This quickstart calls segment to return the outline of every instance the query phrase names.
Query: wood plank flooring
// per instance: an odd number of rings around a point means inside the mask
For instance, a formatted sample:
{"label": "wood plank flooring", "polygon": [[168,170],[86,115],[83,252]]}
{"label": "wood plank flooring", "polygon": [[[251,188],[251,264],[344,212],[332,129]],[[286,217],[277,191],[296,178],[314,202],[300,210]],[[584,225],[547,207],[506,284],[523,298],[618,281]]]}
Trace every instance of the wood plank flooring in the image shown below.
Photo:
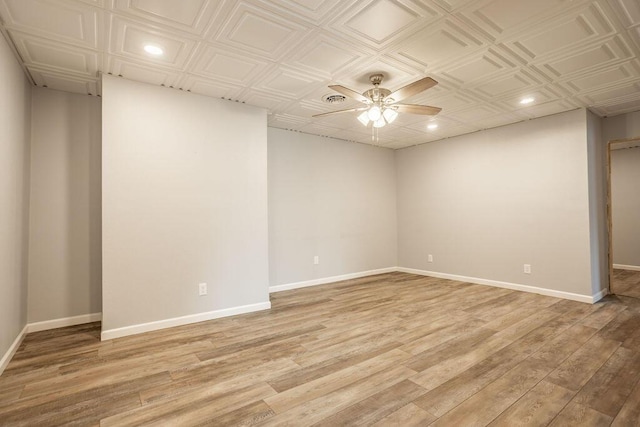
{"label": "wood plank flooring", "polygon": [[28,334],[0,379],[0,426],[100,425],[105,426],[171,425],[268,426],[361,426],[640,426],[640,299],[611,296],[594,305],[484,286],[399,273],[393,273],[273,294],[271,310],[99,342],[99,323]]}
{"label": "wood plank flooring", "polygon": [[636,271],[619,269],[614,269],[611,284],[611,289],[613,294],[629,296],[636,298],[640,298],[640,271]]}

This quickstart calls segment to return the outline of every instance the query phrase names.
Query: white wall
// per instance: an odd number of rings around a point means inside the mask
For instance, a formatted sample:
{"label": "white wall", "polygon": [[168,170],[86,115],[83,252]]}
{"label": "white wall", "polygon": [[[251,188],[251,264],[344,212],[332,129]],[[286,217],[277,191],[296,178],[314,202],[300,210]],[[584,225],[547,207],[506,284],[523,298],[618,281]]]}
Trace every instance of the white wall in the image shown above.
{"label": "white wall", "polygon": [[31,202],[30,223],[28,323],[61,319],[101,312],[101,306],[101,102],[99,98],[34,87],[32,95]]}
{"label": "white wall", "polygon": [[0,374],[8,361],[11,351],[15,350],[13,346],[25,326],[27,319],[27,268],[28,246],[28,224],[29,206],[28,202],[29,180],[30,112],[30,85],[4,38],[0,34],[0,268]]}
{"label": "white wall", "polygon": [[[103,339],[242,311],[268,307],[267,132],[265,110],[230,102],[105,76],[103,80],[102,188],[103,232]],[[198,285],[201,281],[208,283],[208,296],[198,296]]]}
{"label": "white wall", "polygon": [[612,150],[611,155],[611,181],[613,240],[613,263],[618,265],[629,266],[640,268],[640,147]]}
{"label": "white wall", "polygon": [[[270,283],[271,287],[392,267],[397,264],[396,199],[396,184],[394,152],[388,149],[336,140],[273,128],[268,129],[269,197],[269,239]],[[319,256],[319,264],[313,265],[314,256]]]}
{"label": "white wall", "polygon": [[606,146],[602,140],[602,119],[589,111],[587,111],[587,133],[589,200],[591,263],[592,289],[593,294],[603,291],[608,292],[609,284],[607,203],[606,190]]}
{"label": "white wall", "polygon": [[[435,142],[397,151],[399,264],[403,267],[541,288],[588,300],[592,295],[587,134],[587,115],[584,109],[565,113]],[[532,274],[523,274],[523,264],[531,264]],[[434,263],[427,262],[428,253],[433,255]]]}

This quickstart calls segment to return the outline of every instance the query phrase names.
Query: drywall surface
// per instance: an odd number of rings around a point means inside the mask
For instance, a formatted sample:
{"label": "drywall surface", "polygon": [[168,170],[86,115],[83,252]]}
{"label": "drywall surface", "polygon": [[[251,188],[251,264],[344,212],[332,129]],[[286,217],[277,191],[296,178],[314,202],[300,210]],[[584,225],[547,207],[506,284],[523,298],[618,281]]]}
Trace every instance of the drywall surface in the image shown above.
{"label": "drywall surface", "polygon": [[619,139],[624,139],[640,137],[640,111],[623,114],[602,119],[603,131],[603,143],[606,143],[612,140]]}
{"label": "drywall surface", "polygon": [[59,319],[101,312],[101,103],[100,98],[57,91],[41,88],[34,88],[32,94],[31,204],[30,221],[28,323]]}
{"label": "drywall surface", "polygon": [[0,114],[0,361],[7,353],[27,323],[27,264],[28,254],[29,180],[30,160],[29,156],[30,138],[30,115],[31,87],[4,38],[0,34]]}
{"label": "drywall surface", "polygon": [[[221,311],[256,304],[268,304],[267,131],[265,110],[230,102],[107,76],[103,79],[102,187],[103,239],[103,332],[153,322],[169,325],[170,319],[185,318],[201,319],[201,314]],[[199,296],[199,283],[208,283],[208,295]]]}
{"label": "drywall surface", "polygon": [[[585,110],[577,110],[565,113],[395,151],[397,163],[399,266],[409,268],[529,286],[591,297],[592,293],[590,245],[588,160]],[[524,274],[524,264],[531,265],[531,274]],[[433,262],[428,262],[428,254],[433,255]]]}
{"label": "drywall surface", "polygon": [[640,180],[640,147],[636,147],[611,151],[611,184],[613,240],[613,263],[619,265],[640,267],[640,192],[639,188]]}
{"label": "drywall surface", "polygon": [[[396,183],[394,151],[387,149],[272,128],[268,128],[270,285],[275,286],[386,268],[395,266],[397,261],[396,204]],[[319,264],[313,263],[317,255]]]}

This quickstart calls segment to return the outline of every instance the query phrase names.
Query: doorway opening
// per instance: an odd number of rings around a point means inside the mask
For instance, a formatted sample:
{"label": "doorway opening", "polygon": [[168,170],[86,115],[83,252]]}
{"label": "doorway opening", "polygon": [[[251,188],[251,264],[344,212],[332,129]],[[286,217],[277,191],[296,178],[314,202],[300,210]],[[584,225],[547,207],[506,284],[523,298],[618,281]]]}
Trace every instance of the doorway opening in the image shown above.
{"label": "doorway opening", "polygon": [[608,253],[610,292],[614,294],[640,298],[640,137],[608,141],[607,147],[607,212],[609,244]]}

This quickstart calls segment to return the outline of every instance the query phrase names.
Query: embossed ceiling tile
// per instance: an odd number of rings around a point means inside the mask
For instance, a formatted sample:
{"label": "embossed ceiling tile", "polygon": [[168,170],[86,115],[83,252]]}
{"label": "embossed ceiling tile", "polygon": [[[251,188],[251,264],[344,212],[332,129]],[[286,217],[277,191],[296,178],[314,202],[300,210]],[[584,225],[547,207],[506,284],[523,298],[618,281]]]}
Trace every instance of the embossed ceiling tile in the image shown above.
{"label": "embossed ceiling tile", "polygon": [[574,93],[581,93],[601,89],[606,87],[619,85],[625,82],[640,79],[640,63],[635,60],[595,72],[581,77],[570,79],[563,83]]}
{"label": "embossed ceiling tile", "polygon": [[617,36],[609,40],[590,46],[586,49],[576,51],[571,54],[564,55],[562,58],[543,63],[541,67],[557,77],[567,77],[574,75],[591,72],[596,69],[605,68],[625,61],[632,56],[630,49],[621,37]]}
{"label": "embossed ceiling tile", "polygon": [[515,95],[535,89],[538,86],[543,83],[539,79],[530,72],[525,70],[520,70],[520,71],[504,76],[497,78],[485,83],[481,83],[474,87],[474,91],[484,96],[488,99],[493,99],[497,97],[509,96],[513,94]]}
{"label": "embossed ceiling tile", "polygon": [[[438,135],[445,128],[456,128],[464,124],[441,113],[435,116],[418,116],[420,120],[407,125],[400,123],[400,125],[418,132],[431,135]],[[433,129],[429,129],[428,125],[436,124],[437,128]]]}
{"label": "embossed ceiling tile", "polygon": [[465,6],[472,2],[476,2],[479,0],[433,0],[433,2],[450,13],[452,13]]}
{"label": "embossed ceiling tile", "polygon": [[527,118],[520,116],[516,114],[506,113],[502,113],[491,117],[482,118],[484,119],[471,123],[472,125],[476,126],[481,129],[488,129],[502,126],[519,122]]}
{"label": "embossed ceiling tile", "polygon": [[295,14],[301,17],[307,18],[311,22],[320,25],[333,17],[349,5],[355,2],[356,0],[275,0],[271,0],[271,3],[288,10],[291,14]]}
{"label": "embossed ceiling tile", "polygon": [[179,74],[175,70],[162,68],[157,66],[151,66],[147,64],[135,62],[131,60],[124,60],[121,58],[113,56],[109,56],[108,61],[108,72],[114,75],[123,77],[132,80],[163,86],[174,87],[179,79]]}
{"label": "embossed ceiling tile", "polygon": [[573,49],[586,43],[592,43],[599,38],[613,34],[615,30],[612,24],[598,3],[591,3],[581,10],[577,10],[573,13],[559,16],[560,17],[537,27],[532,31],[515,37],[509,41],[505,41],[505,44],[518,54],[523,56],[529,61],[538,59],[557,54],[560,52]]}
{"label": "embossed ceiling tile", "polygon": [[623,102],[629,97],[635,98],[636,97],[640,97],[640,81],[635,81],[612,87],[587,93],[579,96],[577,98],[583,101],[588,106],[597,105],[599,104]]}
{"label": "embossed ceiling tile", "polygon": [[476,122],[484,119],[490,117],[492,117],[503,112],[502,110],[493,106],[485,105],[480,105],[480,106],[465,110],[456,111],[456,112],[447,113],[447,117],[450,117],[463,123],[467,123]]}
{"label": "embossed ceiling tile", "polygon": [[236,53],[221,49],[214,46],[208,45],[202,47],[196,57],[197,58],[191,70],[191,73],[236,84],[249,84],[254,77],[265,71],[269,64],[268,62],[246,55],[240,55]]}
{"label": "embossed ceiling tile", "polygon": [[359,62],[364,62],[375,53],[370,49],[365,50],[360,48],[357,44],[345,42],[320,30],[310,31],[292,54],[291,59],[286,58],[284,62],[288,65],[297,67],[313,74],[329,79],[341,71],[349,72]]}
{"label": "embossed ceiling tile", "polygon": [[224,27],[216,37],[219,42],[237,49],[256,54],[272,60],[279,60],[286,53],[294,48],[310,27],[302,24],[300,20],[295,20],[288,14],[281,15],[249,3],[240,1],[235,6],[224,22]]}
{"label": "embossed ceiling tile", "polygon": [[460,124],[460,125],[448,127],[449,126],[440,126],[431,134],[436,135],[441,139],[467,134],[481,130],[481,127],[471,124]]}
{"label": "embossed ceiling tile", "polygon": [[225,83],[208,79],[204,79],[198,76],[187,76],[183,80],[181,84],[184,89],[190,91],[190,92],[217,98],[222,98],[236,100],[244,89],[242,86]]}
{"label": "embossed ceiling tile", "polygon": [[67,2],[60,0],[5,0],[0,3],[0,15],[8,28],[19,30],[53,40],[57,40],[88,48],[97,49],[102,47],[102,11],[88,4]]}
{"label": "embossed ceiling tile", "polygon": [[602,115],[609,116],[631,112],[640,111],[640,96],[636,94],[636,96],[617,102],[610,103],[606,105],[601,106],[597,106],[593,109],[605,110]]}
{"label": "embossed ceiling tile", "polygon": [[300,130],[302,132],[323,136],[332,136],[340,132],[340,129],[329,125],[321,124],[314,122],[308,124],[301,127]]}
{"label": "embossed ceiling tile", "polygon": [[429,97],[427,90],[427,94],[423,94],[410,102],[414,103],[435,106],[440,108],[447,113],[469,108],[480,105],[481,101],[476,97],[466,91],[444,93],[444,95],[435,97]]}
{"label": "embossed ceiling tile", "polygon": [[261,91],[253,90],[246,90],[241,94],[239,95],[238,100],[247,104],[250,105],[267,109],[271,112],[276,112],[280,111],[281,107],[286,104],[289,100],[286,98],[270,92],[266,93]]}
{"label": "embossed ceiling tile", "polygon": [[479,79],[484,79],[491,78],[497,74],[507,72],[515,68],[515,64],[504,59],[502,55],[497,54],[492,48],[487,51],[481,52],[475,55],[466,57],[462,64],[451,65],[440,72],[450,79],[454,80],[460,85],[473,82]]}
{"label": "embossed ceiling tile", "polygon": [[[508,111],[514,111],[531,109],[533,106],[560,99],[564,96],[556,89],[552,86],[548,86],[522,92],[518,94],[510,95],[504,98],[496,99],[494,104]],[[521,100],[525,98],[533,98],[534,102],[531,104],[522,105]]]}
{"label": "embossed ceiling tile", "polygon": [[472,4],[468,7],[461,9],[457,16],[469,25],[482,31],[485,35],[493,40],[503,37],[507,37],[512,34],[543,20],[548,17],[557,16],[562,9],[584,2],[579,0],[572,2],[561,0],[516,1],[510,0],[485,0]]}
{"label": "embossed ceiling tile", "polygon": [[67,74],[63,74],[40,69],[33,67],[27,67],[37,86],[49,88],[68,92],[92,95],[98,95],[98,91],[97,78],[73,77]]}
{"label": "embossed ceiling tile", "polygon": [[640,3],[636,0],[615,0],[609,3],[614,7],[615,7],[618,14],[622,19],[625,26],[630,27],[636,25],[640,25]]}
{"label": "embossed ceiling tile", "polygon": [[8,31],[15,43],[16,48],[27,66],[35,66],[42,69],[48,69],[62,73],[66,72],[84,75],[88,77],[96,77],[101,67],[101,57],[96,50],[92,50],[70,45],[58,43],[16,31]]}
{"label": "embossed ceiling tile", "polygon": [[114,9],[120,11],[129,15],[148,20],[190,33],[201,35],[205,30],[215,12],[222,6],[223,2],[206,0],[115,0]]}
{"label": "embossed ceiling tile", "polygon": [[293,98],[301,98],[310,93],[324,86],[324,81],[303,73],[283,67],[279,67],[265,77],[259,87],[264,91],[277,94],[277,96]]}
{"label": "embossed ceiling tile", "polygon": [[331,23],[331,27],[339,32],[377,48],[381,48],[401,39],[421,26],[429,25],[442,17],[442,13],[425,3],[421,5],[407,0],[369,0],[356,2],[354,6]]}
{"label": "embossed ceiling tile", "polygon": [[576,104],[568,100],[553,100],[553,101],[542,103],[537,103],[533,105],[519,110],[519,113],[527,116],[530,118],[536,118],[559,113],[572,110],[578,108]]}
{"label": "embossed ceiling tile", "polygon": [[397,49],[395,54],[408,60],[426,67],[434,67],[453,60],[460,60],[461,57],[473,56],[478,49],[487,46],[484,42],[477,37],[473,36],[467,29],[464,29],[450,20],[445,20],[434,26],[426,26],[420,31],[405,40]]}
{"label": "embossed ceiling tile", "polygon": [[[191,55],[197,47],[197,42],[191,39],[172,34],[141,23],[129,20],[113,15],[111,22],[112,34],[109,53],[118,55],[150,63],[168,66],[180,69],[184,68]],[[143,47],[148,44],[156,45],[164,50],[164,54],[156,57],[145,52]]]}
{"label": "embossed ceiling tile", "polygon": [[291,129],[298,130],[310,122],[309,118],[294,116],[296,115],[283,114],[280,113],[276,114],[268,114],[268,125],[274,127],[285,129]]}

